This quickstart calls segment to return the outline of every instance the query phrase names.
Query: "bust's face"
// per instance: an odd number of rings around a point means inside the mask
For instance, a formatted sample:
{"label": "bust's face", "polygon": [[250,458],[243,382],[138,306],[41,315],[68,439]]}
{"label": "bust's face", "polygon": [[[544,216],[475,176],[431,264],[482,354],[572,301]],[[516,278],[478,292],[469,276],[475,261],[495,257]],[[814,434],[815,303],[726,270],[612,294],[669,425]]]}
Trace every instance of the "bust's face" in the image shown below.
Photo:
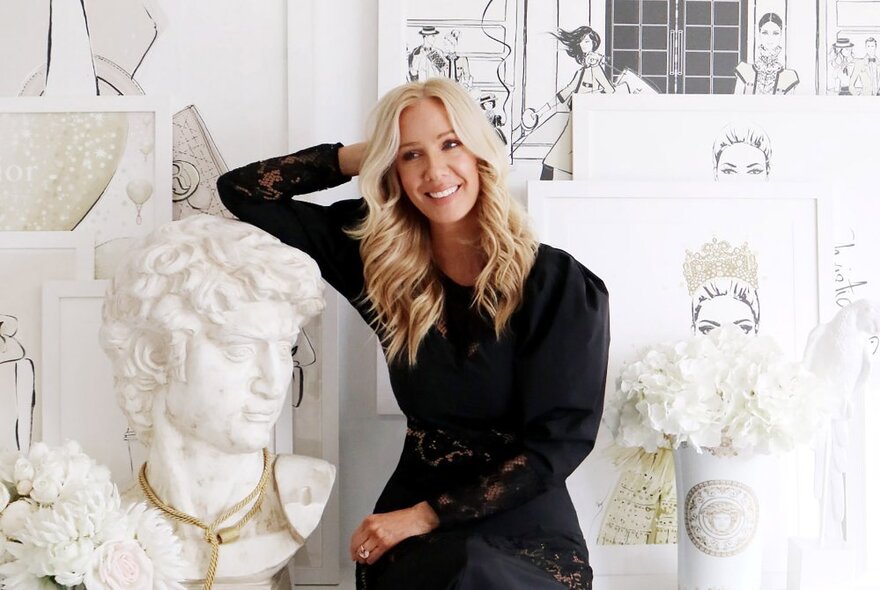
{"label": "bust's face", "polygon": [[293,369],[291,350],[299,331],[301,319],[295,317],[289,305],[273,302],[243,303],[238,309],[224,314],[225,324],[220,326],[205,322],[200,331],[192,336],[188,342],[185,369],[186,383],[171,379],[166,395],[165,419],[185,437],[195,439],[228,453],[252,452],[269,445],[272,429],[279,416],[291,382]]}

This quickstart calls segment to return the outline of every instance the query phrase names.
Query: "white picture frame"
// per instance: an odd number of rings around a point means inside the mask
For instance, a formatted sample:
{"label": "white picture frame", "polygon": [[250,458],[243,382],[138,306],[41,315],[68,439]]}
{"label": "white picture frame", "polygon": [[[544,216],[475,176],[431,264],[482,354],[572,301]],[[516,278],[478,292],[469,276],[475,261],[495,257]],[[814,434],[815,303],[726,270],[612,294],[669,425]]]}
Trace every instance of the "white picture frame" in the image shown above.
{"label": "white picture frame", "polygon": [[[171,219],[171,172],[172,152],[171,119],[167,101],[152,97],[101,96],[97,97],[30,97],[0,98],[0,128],[5,138],[0,150],[0,160],[5,168],[0,173],[8,178],[0,188],[0,231],[58,231],[91,232],[95,243],[95,278],[109,278],[117,261],[133,239],[147,233]],[[16,146],[24,142],[30,147],[20,151]]]}
{"label": "white picture frame", "polygon": [[[736,247],[746,240],[757,255],[761,288],[762,332],[774,334],[788,354],[800,358],[809,331],[832,307],[826,282],[830,281],[830,208],[824,187],[804,184],[721,185],[714,183],[625,183],[535,182],[529,184],[529,211],[541,241],[568,251],[605,281],[611,295],[611,343],[606,399],[623,364],[642,346],[691,334],[690,296],[681,272],[687,249],[697,250],[712,237],[729,240]],[[591,552],[591,563],[597,576],[613,576],[617,581],[675,580],[676,545],[599,545],[597,541],[606,504],[620,473],[607,455],[612,434],[603,423],[595,450],[567,481]],[[786,483],[781,488],[798,500],[783,505],[777,497],[772,508],[780,515],[779,527],[768,536],[765,552],[765,582],[784,586],[786,537],[802,534],[818,508],[812,496],[812,475],[796,453],[779,463]],[[771,239],[768,229],[776,227],[781,235]],[[802,297],[794,298],[795,285]]]}
{"label": "white picture frame", "polygon": [[[775,96],[679,96],[576,97],[574,102],[574,180],[597,181],[693,182],[740,178],[733,174],[724,175],[725,154],[734,153],[723,148],[730,138],[750,136],[749,141],[733,142],[741,152],[731,162],[740,162],[739,171],[757,165],[767,173],[749,176],[753,179],[765,179],[769,182],[819,182],[835,188],[833,243],[836,250],[832,291],[838,308],[863,297],[880,298],[880,269],[875,262],[880,246],[880,233],[874,228],[880,213],[880,200],[875,197],[876,188],[875,138],[880,137],[880,102],[870,97],[790,96],[781,101]],[[762,151],[751,145],[759,141],[769,148],[769,152],[750,160]]]}
{"label": "white picture frame", "polygon": [[135,483],[138,468],[146,459],[146,450],[133,436],[126,436],[128,429],[127,419],[118,404],[114,388],[112,363],[102,349],[98,339],[104,296],[109,280],[80,280],[76,281],[49,281],[44,284],[42,293],[44,350],[43,355],[43,379],[45,386],[42,402],[43,441],[50,445],[58,445],[68,440],[76,440],[90,457],[109,468],[114,482],[122,491]]}
{"label": "white picture frame", "polygon": [[31,440],[39,440],[45,434],[39,412],[45,387],[42,378],[43,336],[42,331],[46,321],[41,308],[41,289],[46,280],[89,278],[94,275],[94,240],[89,232],[0,232],[0,266],[3,270],[3,289],[0,295],[0,321],[0,332],[3,336],[5,353],[0,354],[0,393],[3,397],[3,422],[0,426],[0,448],[14,448],[15,433],[10,433],[6,418],[13,418],[18,425],[18,442],[22,450],[27,450]]}

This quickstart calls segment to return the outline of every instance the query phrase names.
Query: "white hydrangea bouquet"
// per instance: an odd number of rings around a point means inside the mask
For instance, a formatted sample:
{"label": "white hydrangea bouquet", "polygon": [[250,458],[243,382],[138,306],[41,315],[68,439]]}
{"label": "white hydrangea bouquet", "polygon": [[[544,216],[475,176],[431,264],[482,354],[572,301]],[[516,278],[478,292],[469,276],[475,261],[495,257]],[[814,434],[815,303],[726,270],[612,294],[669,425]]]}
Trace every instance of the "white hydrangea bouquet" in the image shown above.
{"label": "white hydrangea bouquet", "polygon": [[746,335],[736,326],[726,325],[706,335],[700,334],[683,341],[663,343],[645,350],[638,359],[623,368],[605,414],[605,419],[619,446],[640,448],[651,454],[661,449],[676,449],[684,442],[698,450],[708,449],[738,453],[775,454],[790,451],[796,446],[810,441],[822,424],[832,398],[828,386],[807,370],[802,363],[789,361],[772,338],[761,335]]}
{"label": "white hydrangea bouquet", "polygon": [[179,582],[182,570],[181,545],[168,522],[155,510],[147,508],[143,503],[124,505],[106,467],[97,465],[74,441],[52,449],[43,443],[34,444],[28,454],[13,452],[0,453],[0,588],[19,590],[50,590],[69,587],[93,590],[169,590],[182,588]]}

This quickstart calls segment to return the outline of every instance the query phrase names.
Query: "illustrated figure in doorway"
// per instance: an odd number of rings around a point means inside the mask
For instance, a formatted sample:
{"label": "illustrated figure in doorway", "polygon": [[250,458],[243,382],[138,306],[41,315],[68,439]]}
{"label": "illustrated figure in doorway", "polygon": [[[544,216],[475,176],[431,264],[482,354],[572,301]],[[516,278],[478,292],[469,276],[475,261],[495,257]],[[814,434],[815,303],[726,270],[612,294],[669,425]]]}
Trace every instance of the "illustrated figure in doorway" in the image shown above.
{"label": "illustrated figure in doorway", "polygon": [[782,19],[778,14],[770,12],[762,16],[758,24],[758,39],[755,63],[740,62],[735,71],[736,81],[734,94],[756,94],[760,95],[787,94],[792,91],[799,82],[799,77],[795,71],[784,67],[784,58],[781,54],[784,28]]}
{"label": "illustrated figure in doorway", "polygon": [[715,180],[722,181],[744,179],[755,179],[768,180],[771,166],[772,149],[769,137],[761,128],[753,124],[741,123],[734,123],[726,126],[720,131],[713,145],[713,167]]}
{"label": "illustrated figure in doorway", "polygon": [[0,421],[0,450],[10,450],[15,449],[27,451],[31,440],[32,414],[35,401],[35,373],[33,361],[29,358],[23,346],[15,337],[18,330],[18,319],[12,316],[0,314]]}
{"label": "illustrated figure in doorway", "polygon": [[[607,506],[599,534],[598,544],[654,544],[675,543],[677,539],[677,502],[673,456],[671,449],[660,449],[654,453],[648,453],[640,448],[617,448],[615,462],[621,473]],[[691,302],[691,332],[706,334],[726,324],[737,325],[745,334],[757,334],[761,316],[758,292],[758,269],[757,258],[746,242],[737,248],[726,241],[714,238],[695,253],[687,250],[683,270]]]}
{"label": "illustrated figure in doorway", "polygon": [[877,60],[877,50],[878,44],[876,38],[870,37],[865,41],[865,57],[855,60],[852,74],[850,80],[850,90],[853,95],[874,96],[880,92],[880,65]]}
{"label": "illustrated figure in doorway", "polygon": [[[602,41],[599,34],[589,26],[585,25],[570,31],[560,29],[552,35],[559,40],[568,55],[574,59],[580,67],[568,84],[556,93],[556,101],[547,104],[556,107],[557,103],[565,106],[570,113],[572,96],[577,93],[590,93],[599,92],[611,94],[616,91],[604,70],[604,56],[597,52]],[[570,176],[572,172],[572,138],[571,119],[569,115],[565,128],[543,160],[542,180],[558,178],[557,171],[562,172]]]}
{"label": "illustrated figure in doorway", "polygon": [[422,39],[421,44],[410,52],[407,57],[408,69],[408,81],[424,81],[430,78],[447,75],[448,63],[445,53],[436,46],[436,37],[439,33],[434,26],[423,26],[419,32]]}
{"label": "illustrated figure in doorway", "polygon": [[829,54],[827,82],[827,94],[838,95],[851,95],[850,86],[852,76],[854,72],[854,66],[853,49],[854,45],[850,39],[845,37],[838,37],[833,44]]}

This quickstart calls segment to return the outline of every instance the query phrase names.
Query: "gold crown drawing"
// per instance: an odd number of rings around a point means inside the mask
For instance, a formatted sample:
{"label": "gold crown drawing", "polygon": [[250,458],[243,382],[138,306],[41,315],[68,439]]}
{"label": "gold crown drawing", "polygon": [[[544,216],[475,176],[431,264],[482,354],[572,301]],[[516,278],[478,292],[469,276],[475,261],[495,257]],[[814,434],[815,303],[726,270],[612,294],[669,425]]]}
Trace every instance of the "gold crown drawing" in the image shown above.
{"label": "gold crown drawing", "polygon": [[683,270],[687,285],[689,294],[693,295],[704,283],[712,279],[723,277],[730,277],[746,282],[754,288],[758,288],[758,269],[757,256],[749,249],[747,241],[738,247],[734,247],[727,241],[713,238],[711,243],[704,243],[700,251],[694,253],[687,249]]}

